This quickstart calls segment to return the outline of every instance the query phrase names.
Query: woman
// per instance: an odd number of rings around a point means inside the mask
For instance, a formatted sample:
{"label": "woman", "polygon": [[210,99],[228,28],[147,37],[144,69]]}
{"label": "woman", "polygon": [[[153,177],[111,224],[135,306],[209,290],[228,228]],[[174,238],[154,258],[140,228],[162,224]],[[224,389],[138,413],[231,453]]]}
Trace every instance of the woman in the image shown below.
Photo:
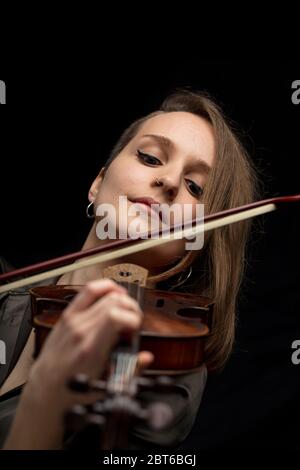
{"label": "woman", "polygon": [[[160,203],[185,205],[202,203],[207,214],[249,203],[255,199],[256,187],[255,172],[245,151],[215,103],[201,93],[179,92],[167,98],[159,110],[131,124],[118,141],[104,167],[91,185],[88,197],[95,221],[82,249],[91,248],[107,241],[99,239],[97,228],[100,218],[95,211],[100,204],[109,203],[115,207],[118,215],[120,194],[126,196],[130,204],[141,198],[150,197]],[[63,444],[62,413],[79,398],[62,389],[71,372],[87,372],[94,377],[99,376],[108,353],[123,328],[137,329],[140,322],[139,306],[115,285],[104,280],[96,282],[106,265],[102,264],[68,273],[53,282],[87,286],[64,313],[63,318],[51,334],[40,356],[32,367],[28,359],[31,355],[31,335],[18,361],[16,352],[0,393],[7,394],[13,388],[26,382],[16,416],[4,448],[61,448]],[[122,259],[114,260],[114,264],[121,262],[135,263],[148,269],[151,286],[164,287],[176,286],[186,276],[183,288],[187,291],[207,295],[215,299],[212,333],[207,343],[205,364],[198,373],[183,375],[177,379],[177,386],[182,390],[167,397],[176,412],[174,426],[162,435],[137,426],[133,429],[131,437],[132,447],[162,447],[178,445],[190,431],[200,403],[206,380],[206,366],[210,371],[222,369],[230,354],[234,340],[236,300],[242,276],[246,241],[250,223],[240,222],[206,234],[204,246],[201,251],[185,251],[185,240],[176,240],[161,248],[153,248],[146,253],[140,252]],[[99,351],[95,346],[94,323],[99,322],[100,334],[108,340],[102,355],[101,367],[97,366]],[[26,439],[22,438],[20,429],[27,429],[36,403],[42,422],[37,419],[34,431]],[[121,220],[117,217],[117,234],[135,218],[131,216]],[[141,367],[151,362],[151,356],[145,353],[140,356]],[[74,321],[73,311],[81,311],[82,322]],[[38,437],[47,421],[47,435],[41,439]],[[108,336],[108,323],[112,325],[113,332]],[[51,382],[54,374],[58,381]],[[76,355],[72,352],[76,342]],[[43,396],[43,403],[38,403]]]}

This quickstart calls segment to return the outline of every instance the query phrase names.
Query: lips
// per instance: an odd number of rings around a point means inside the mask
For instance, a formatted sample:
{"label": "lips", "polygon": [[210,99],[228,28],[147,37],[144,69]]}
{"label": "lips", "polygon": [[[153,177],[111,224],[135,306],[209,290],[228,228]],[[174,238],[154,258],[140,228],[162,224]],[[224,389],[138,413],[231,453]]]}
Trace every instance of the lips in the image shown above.
{"label": "lips", "polygon": [[[143,197],[139,198],[131,199],[130,201],[134,203],[139,203],[144,204],[148,206],[155,212],[159,215],[160,220],[163,221],[163,216],[162,211],[158,210],[160,209],[160,203],[152,198],[150,197]],[[155,205],[156,203],[157,207],[153,206],[154,203]]]}

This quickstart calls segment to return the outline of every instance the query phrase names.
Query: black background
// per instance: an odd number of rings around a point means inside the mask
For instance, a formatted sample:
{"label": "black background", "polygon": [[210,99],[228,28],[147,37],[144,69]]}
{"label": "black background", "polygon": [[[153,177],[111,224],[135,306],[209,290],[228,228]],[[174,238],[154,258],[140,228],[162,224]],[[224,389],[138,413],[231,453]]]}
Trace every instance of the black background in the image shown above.
{"label": "black background", "polygon": [[[167,94],[178,87],[206,90],[219,102],[239,133],[259,170],[264,186],[264,197],[299,193],[300,126],[300,106],[292,103],[292,82],[300,78],[300,62],[202,60],[195,57],[159,64],[154,58],[142,61],[135,57],[130,61],[119,58],[111,64],[103,60],[55,63],[54,57],[47,65],[31,67],[0,68],[0,79],[7,82],[7,105],[1,107],[1,252],[5,257],[18,267],[79,249],[91,225],[85,215],[88,187],[106,159],[112,146],[122,131],[133,120],[156,109]],[[298,205],[284,211],[277,211],[263,217],[263,226],[256,224],[250,243],[248,265],[240,300],[236,347],[223,373],[209,377],[204,397],[192,432],[182,447],[193,447],[199,450],[216,449],[300,448],[299,430],[300,420],[300,367],[291,363],[291,343],[300,337],[298,220],[300,210]]]}

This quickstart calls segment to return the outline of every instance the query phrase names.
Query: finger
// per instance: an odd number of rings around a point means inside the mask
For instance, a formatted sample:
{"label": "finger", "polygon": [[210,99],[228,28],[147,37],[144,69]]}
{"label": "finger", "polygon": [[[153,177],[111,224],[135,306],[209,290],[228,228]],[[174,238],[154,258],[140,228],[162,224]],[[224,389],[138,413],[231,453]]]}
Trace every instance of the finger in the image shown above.
{"label": "finger", "polygon": [[110,350],[116,343],[119,337],[129,339],[141,327],[142,317],[135,312],[117,307],[113,307],[103,317],[103,321],[100,328],[95,327],[90,331],[93,331],[93,341],[95,346],[95,350],[106,351]]}
{"label": "finger", "polygon": [[104,311],[108,312],[111,308],[115,307],[122,308],[126,310],[129,310],[138,314],[142,317],[143,313],[138,303],[132,298],[127,294],[113,292],[108,294],[103,298],[102,298],[97,301],[87,310],[86,315],[86,320],[90,319],[88,318],[97,317],[98,320],[100,314],[102,315]]}
{"label": "finger", "polygon": [[140,351],[138,355],[138,359],[136,369],[136,375],[138,375],[145,369],[151,365],[151,364],[154,360],[154,354],[149,351]]}
{"label": "finger", "polygon": [[80,311],[85,309],[89,307],[100,297],[112,291],[117,292],[124,294],[126,291],[125,289],[117,284],[113,281],[109,279],[101,279],[103,280],[89,282],[74,299],[71,303],[65,310],[66,314],[76,311]]}
{"label": "finger", "polygon": [[120,337],[124,340],[130,342],[135,332],[137,332],[141,324],[141,317],[135,313],[114,307],[108,313],[101,316],[101,322],[96,326],[90,322],[83,325],[80,329],[80,336],[81,340],[77,343],[77,347],[73,349],[76,363],[80,364],[81,370],[88,374],[95,376],[95,370],[98,375],[105,365],[113,348],[117,343]]}

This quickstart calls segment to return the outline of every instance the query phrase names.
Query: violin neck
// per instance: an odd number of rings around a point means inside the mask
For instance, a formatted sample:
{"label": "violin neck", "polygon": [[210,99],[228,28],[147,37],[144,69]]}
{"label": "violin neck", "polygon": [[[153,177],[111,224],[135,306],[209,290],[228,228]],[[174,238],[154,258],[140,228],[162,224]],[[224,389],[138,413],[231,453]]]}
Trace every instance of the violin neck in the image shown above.
{"label": "violin neck", "polygon": [[[139,349],[139,334],[137,333],[128,337],[123,336],[114,350],[112,355],[108,382],[108,386],[111,393],[127,393],[135,373],[137,361],[137,356]],[[148,272],[145,268],[129,263],[123,263],[106,268],[102,274],[104,278],[110,278],[127,289],[129,295],[136,300],[143,309],[144,297],[144,288],[147,282]]]}
{"label": "violin neck", "polygon": [[[139,346],[139,334],[137,333],[127,338],[123,336],[114,350],[111,359],[109,377],[107,383],[107,390],[110,395],[117,397],[120,402],[114,413],[111,413],[107,420],[105,432],[101,443],[102,449],[106,450],[113,449],[125,449],[127,446],[128,435],[130,423],[130,417],[128,413],[121,412],[123,399],[125,408],[126,396],[133,397],[136,393],[133,381],[136,369]],[[136,300],[143,309],[144,297],[144,288],[146,283],[148,271],[135,265],[125,264],[112,266],[103,271],[103,277],[108,277],[127,289],[129,295]]]}

